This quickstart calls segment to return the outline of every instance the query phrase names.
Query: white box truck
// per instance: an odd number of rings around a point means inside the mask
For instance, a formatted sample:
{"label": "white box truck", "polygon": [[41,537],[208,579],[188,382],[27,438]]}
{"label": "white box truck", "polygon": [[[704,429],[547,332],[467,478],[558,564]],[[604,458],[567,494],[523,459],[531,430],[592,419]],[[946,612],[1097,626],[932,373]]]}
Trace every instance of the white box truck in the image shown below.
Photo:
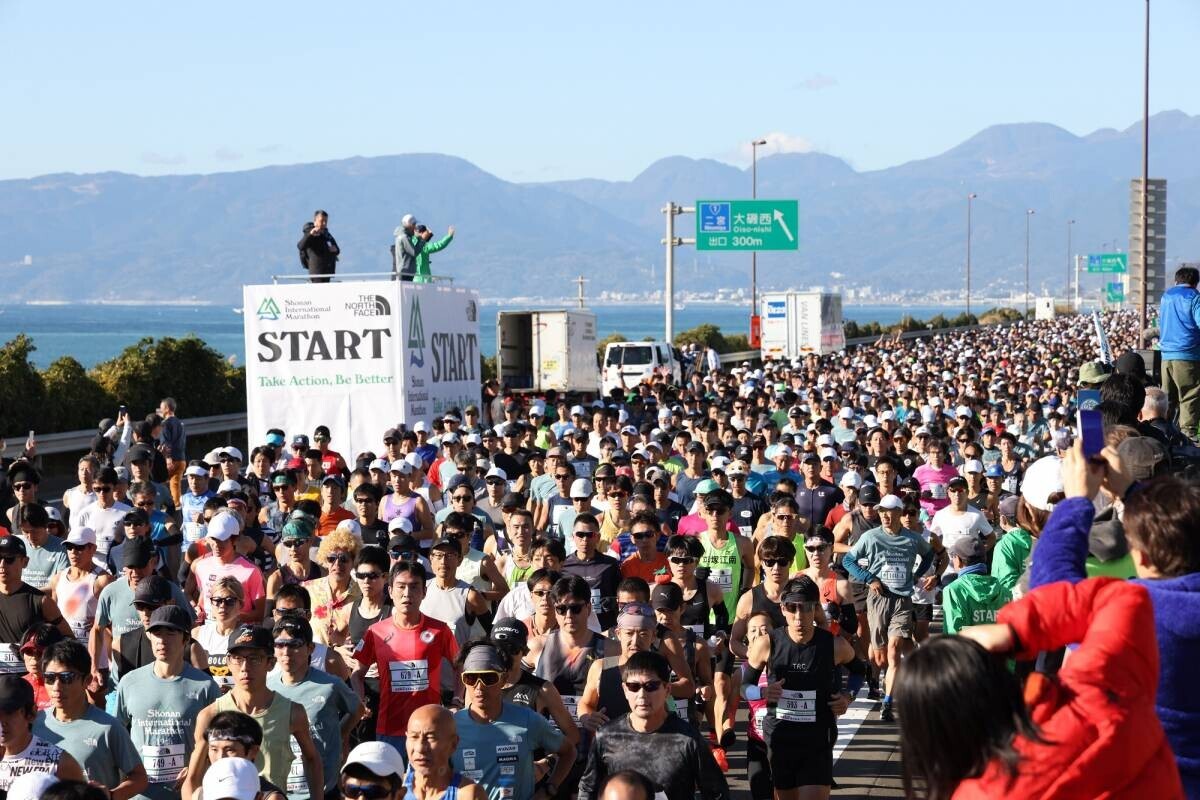
{"label": "white box truck", "polygon": [[809,354],[825,355],[845,348],[845,338],[843,328],[841,295],[837,293],[814,291],[765,293],[761,297],[761,351],[763,358],[794,359]]}
{"label": "white box truck", "polygon": [[584,310],[530,310],[526,311],[500,311],[497,316],[497,375],[503,385],[518,392],[543,392],[553,389],[559,392],[595,393],[599,389],[600,377],[597,355],[597,330],[595,313]]}

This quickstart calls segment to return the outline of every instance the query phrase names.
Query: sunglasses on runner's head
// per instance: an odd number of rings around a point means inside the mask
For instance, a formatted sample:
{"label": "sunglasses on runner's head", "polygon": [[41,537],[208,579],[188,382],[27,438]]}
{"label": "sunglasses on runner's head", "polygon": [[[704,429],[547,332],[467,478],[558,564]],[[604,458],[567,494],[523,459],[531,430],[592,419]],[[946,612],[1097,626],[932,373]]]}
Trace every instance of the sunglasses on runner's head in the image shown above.
{"label": "sunglasses on runner's head", "polygon": [[493,686],[497,684],[502,676],[499,672],[493,671],[482,671],[478,672],[467,672],[462,674],[461,680],[465,686],[472,687],[481,682],[485,686]]}
{"label": "sunglasses on runner's head", "polygon": [[785,612],[796,614],[803,613],[814,613],[816,608],[817,602],[809,601],[794,603],[782,603],[781,606]]}
{"label": "sunglasses on runner's head", "polygon": [[576,603],[572,604],[555,605],[554,610],[557,614],[565,616],[578,614],[582,612],[587,605],[583,603]]}

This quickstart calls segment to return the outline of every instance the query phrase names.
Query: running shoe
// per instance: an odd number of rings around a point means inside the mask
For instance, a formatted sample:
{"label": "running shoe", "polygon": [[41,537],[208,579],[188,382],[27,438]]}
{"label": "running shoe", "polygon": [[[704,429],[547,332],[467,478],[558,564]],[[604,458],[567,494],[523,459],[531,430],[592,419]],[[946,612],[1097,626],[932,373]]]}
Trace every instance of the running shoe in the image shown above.
{"label": "running shoe", "polygon": [[728,773],[730,768],[725,749],[718,746],[713,748],[712,752],[714,759],[722,771],[724,773]]}
{"label": "running shoe", "polygon": [[883,702],[880,714],[880,720],[886,722],[894,722],[895,720],[892,703],[888,702]]}

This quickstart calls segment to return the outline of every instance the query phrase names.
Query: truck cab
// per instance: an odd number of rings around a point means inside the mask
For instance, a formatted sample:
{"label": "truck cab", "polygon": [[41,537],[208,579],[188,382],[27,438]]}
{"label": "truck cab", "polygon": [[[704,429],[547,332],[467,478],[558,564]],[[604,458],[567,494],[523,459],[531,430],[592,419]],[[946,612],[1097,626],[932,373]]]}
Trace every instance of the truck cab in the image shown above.
{"label": "truck cab", "polygon": [[602,370],[602,392],[606,395],[614,388],[631,388],[644,380],[652,379],[656,375],[662,375],[677,385],[683,382],[682,367],[671,344],[665,341],[619,342],[608,344],[604,354]]}

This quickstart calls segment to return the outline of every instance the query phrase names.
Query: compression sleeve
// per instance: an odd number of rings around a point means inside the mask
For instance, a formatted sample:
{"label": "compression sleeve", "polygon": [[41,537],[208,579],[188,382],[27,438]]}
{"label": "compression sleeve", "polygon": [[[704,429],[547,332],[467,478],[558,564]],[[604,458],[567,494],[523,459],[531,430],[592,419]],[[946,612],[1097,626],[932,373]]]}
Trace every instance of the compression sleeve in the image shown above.
{"label": "compression sleeve", "polygon": [[714,626],[716,630],[720,630],[728,634],[730,631],[730,627],[728,611],[727,605],[723,602],[718,604],[711,609],[715,620]]}

